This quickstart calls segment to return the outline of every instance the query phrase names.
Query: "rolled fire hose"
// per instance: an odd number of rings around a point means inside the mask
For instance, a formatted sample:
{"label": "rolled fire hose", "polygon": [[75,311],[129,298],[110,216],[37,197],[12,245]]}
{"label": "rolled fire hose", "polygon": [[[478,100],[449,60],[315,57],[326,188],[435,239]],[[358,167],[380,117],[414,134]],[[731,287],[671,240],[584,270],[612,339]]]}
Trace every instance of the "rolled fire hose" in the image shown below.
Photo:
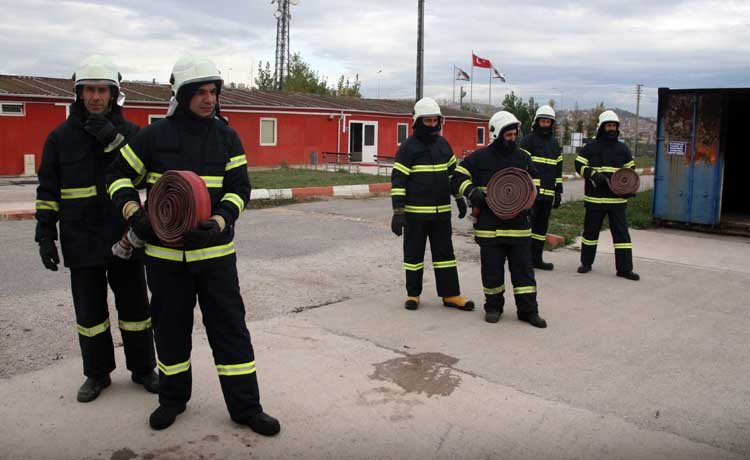
{"label": "rolled fire hose", "polygon": [[505,168],[492,176],[487,186],[487,195],[486,200],[489,207],[496,216],[503,220],[508,220],[514,218],[523,211],[531,208],[536,198],[537,194],[536,188],[531,177],[527,171],[519,168]]}
{"label": "rolled fire hose", "polygon": [[613,193],[618,196],[625,196],[635,194],[639,189],[640,182],[638,174],[633,169],[627,168],[622,168],[613,173],[612,175],[608,180],[608,186]]}

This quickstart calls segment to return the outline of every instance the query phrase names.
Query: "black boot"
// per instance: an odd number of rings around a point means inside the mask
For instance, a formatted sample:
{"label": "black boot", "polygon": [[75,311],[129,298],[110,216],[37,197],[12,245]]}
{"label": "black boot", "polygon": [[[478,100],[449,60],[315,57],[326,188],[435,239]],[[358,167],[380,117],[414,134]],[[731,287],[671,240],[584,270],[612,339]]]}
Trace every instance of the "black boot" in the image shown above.
{"label": "black boot", "polygon": [[416,310],[418,309],[419,301],[419,297],[417,296],[415,297],[409,296],[405,302],[404,307],[409,310]]}
{"label": "black boot", "polygon": [[500,318],[502,313],[500,311],[496,310],[486,310],[485,315],[485,321],[489,323],[496,323],[498,322]]}
{"label": "black boot", "polygon": [[542,261],[535,262],[533,265],[534,268],[542,270],[550,271],[554,269],[554,265],[555,264],[546,262]]}
{"label": "black boot", "polygon": [[255,414],[244,420],[236,420],[236,422],[250,427],[255,432],[264,436],[274,436],[280,432],[280,424],[278,420],[264,412],[259,412],[261,413]]}
{"label": "black boot", "polygon": [[577,272],[582,274],[590,272],[592,270],[592,266],[590,265],[583,265],[583,264],[578,267]]}
{"label": "black boot", "polygon": [[538,315],[538,313],[534,313],[527,315],[519,315],[518,318],[520,320],[528,323],[538,328],[546,328],[547,324],[545,320]]}
{"label": "black boot", "polygon": [[153,371],[149,371],[144,373],[132,373],[131,377],[132,381],[143,386],[148,392],[153,393],[158,393],[159,385],[159,379],[157,374]]}
{"label": "black boot", "polygon": [[617,276],[625,278],[630,280],[637,281],[640,279],[640,276],[636,273],[632,271],[628,271],[630,272],[617,272]]}
{"label": "black boot", "polygon": [[149,422],[152,429],[157,430],[165,429],[172,425],[178,415],[185,411],[185,406],[169,406],[161,405],[150,415]]}
{"label": "black boot", "polygon": [[90,402],[96,399],[104,388],[110,386],[111,382],[110,376],[108,375],[99,378],[89,377],[79,389],[77,395],[77,400],[83,403]]}

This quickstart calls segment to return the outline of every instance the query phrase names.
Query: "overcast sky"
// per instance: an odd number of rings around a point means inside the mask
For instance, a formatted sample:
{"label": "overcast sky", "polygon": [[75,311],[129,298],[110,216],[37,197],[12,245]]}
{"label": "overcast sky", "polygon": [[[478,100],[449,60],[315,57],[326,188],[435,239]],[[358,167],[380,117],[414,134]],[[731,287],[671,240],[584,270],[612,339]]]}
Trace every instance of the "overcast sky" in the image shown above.
{"label": "overcast sky", "polygon": [[[635,111],[635,83],[644,83],[643,114],[653,116],[656,111],[656,89],[661,86],[677,88],[750,86],[750,1],[658,0],[601,0],[595,1],[533,0],[517,1],[425,0],[425,96],[453,99],[452,72],[455,65],[470,73],[471,52],[490,60],[509,80],[504,84],[494,79],[491,97],[496,105],[511,88],[520,96],[545,102],[552,98],[568,109],[576,103],[583,109],[603,100],[607,106]],[[276,21],[270,0],[169,0],[71,1],[49,0],[0,1],[5,21],[0,22],[0,74],[70,77],[79,61],[93,52],[112,56],[126,79],[167,81],[173,63],[182,52],[190,51],[213,56],[228,81],[249,82],[258,62],[274,59]],[[302,0],[292,8],[291,48],[333,82],[341,75],[361,77],[363,96],[389,98],[412,98],[415,92],[417,0]],[[488,102],[488,70],[476,68],[474,72],[473,101]]]}

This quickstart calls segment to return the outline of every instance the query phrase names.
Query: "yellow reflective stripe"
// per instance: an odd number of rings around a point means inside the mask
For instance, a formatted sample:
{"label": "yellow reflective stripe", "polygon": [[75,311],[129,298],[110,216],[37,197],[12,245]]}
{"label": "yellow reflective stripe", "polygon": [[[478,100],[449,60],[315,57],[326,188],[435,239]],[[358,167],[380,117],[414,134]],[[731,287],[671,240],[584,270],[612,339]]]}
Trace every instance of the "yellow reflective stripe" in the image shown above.
{"label": "yellow reflective stripe", "polygon": [[235,205],[241,214],[245,208],[245,202],[239,195],[232,193],[227,193],[222,197],[221,201],[228,201]]}
{"label": "yellow reflective stripe", "polygon": [[424,267],[424,261],[420,263],[413,264],[405,263],[403,264],[403,268],[408,271],[418,271],[423,269]]}
{"label": "yellow reflective stripe", "polygon": [[482,191],[486,192],[487,191],[487,187],[485,186],[479,186],[476,188],[478,188]]}
{"label": "yellow reflective stripe", "polygon": [[404,208],[405,212],[409,213],[426,214],[430,214],[446,212],[451,212],[451,206],[449,203],[448,205],[430,206],[422,206],[406,205]]}
{"label": "yellow reflective stripe", "polygon": [[109,186],[108,190],[108,194],[112,197],[119,189],[124,188],[135,188],[132,182],[129,178],[123,178],[115,181]]}
{"label": "yellow reflective stripe", "polygon": [[622,166],[624,167],[622,168],[631,168],[635,166],[635,162],[633,161],[631,161]]}
{"label": "yellow reflective stripe", "polygon": [[104,332],[108,331],[110,327],[110,322],[107,318],[103,323],[89,328],[84,327],[77,323],[77,329],[79,334],[88,337],[93,337]]}
{"label": "yellow reflective stripe", "polygon": [[242,155],[238,155],[230,158],[225,167],[225,172],[230,170],[247,164],[246,156],[243,153]]}
{"label": "yellow reflective stripe", "polygon": [[457,166],[454,171],[465,175],[466,176],[470,178],[473,176],[471,174],[465,167],[461,166]]}
{"label": "yellow reflective stripe", "polygon": [[39,211],[47,210],[54,211],[59,211],[59,203],[54,201],[53,201],[36,200],[36,210]]}
{"label": "yellow reflective stripe", "polygon": [[189,358],[187,361],[180,363],[172,365],[166,365],[159,360],[157,360],[158,366],[160,371],[165,375],[170,376],[185,372],[189,370],[191,366],[191,362]]}
{"label": "yellow reflective stripe", "polygon": [[441,164],[423,165],[413,165],[411,169],[412,172],[436,172],[447,171],[447,170],[451,163],[450,162]]}
{"label": "yellow reflective stripe", "polygon": [[452,268],[457,267],[457,261],[455,260],[449,260],[447,261],[433,261],[433,264],[432,264],[434,268]]}
{"label": "yellow reflective stripe", "polygon": [[578,162],[579,162],[584,165],[588,165],[589,164],[589,160],[588,159],[580,155],[576,157],[575,161]]}
{"label": "yellow reflective stripe", "polygon": [[550,159],[543,157],[536,156],[532,156],[532,161],[536,163],[540,163],[545,164],[556,166],[557,164],[557,159]]}
{"label": "yellow reflective stripe", "polygon": [[493,231],[491,230],[475,230],[474,233],[475,237],[482,238],[511,237],[531,237],[531,229],[522,230],[504,229],[498,229]]}
{"label": "yellow reflective stripe", "polygon": [[467,188],[472,184],[471,180],[467,179],[466,180],[462,182],[458,190],[459,194],[463,195],[466,189]]}
{"label": "yellow reflective stripe", "polygon": [[391,196],[405,196],[406,194],[406,189],[404,188],[392,188],[391,191]]}
{"label": "yellow reflective stripe", "polygon": [[550,196],[554,196],[555,195],[555,191],[551,189],[547,189],[541,188],[540,187],[539,192],[542,195]]}
{"label": "yellow reflective stripe", "polygon": [[411,174],[411,170],[409,168],[398,162],[395,162],[393,168],[408,176],[409,175]]}
{"label": "yellow reflective stripe", "polygon": [[235,253],[234,242],[228,243],[228,244],[193,250],[185,251],[185,260],[188,262],[193,262],[211,259],[226,256]]}
{"label": "yellow reflective stripe", "polygon": [[563,155],[559,155],[557,158],[556,162],[563,162],[564,158]]}
{"label": "yellow reflective stripe", "polygon": [[447,163],[449,167],[454,164],[457,163],[457,160],[455,156],[452,156],[448,163]]}
{"label": "yellow reflective stripe", "polygon": [[597,172],[612,173],[616,172],[621,168],[605,166],[601,166],[599,167],[593,167],[592,169]]}
{"label": "yellow reflective stripe", "polygon": [[207,188],[221,188],[223,185],[223,176],[200,176],[201,178],[205,183]]}
{"label": "yellow reflective stripe", "polygon": [[583,238],[582,237],[581,241],[583,245],[594,246],[595,246],[598,244],[598,240],[590,240]]}
{"label": "yellow reflective stripe", "polygon": [[544,235],[537,234],[532,232],[531,237],[533,239],[541,241],[546,241],[546,236]]}
{"label": "yellow reflective stripe", "polygon": [[533,184],[537,186],[539,186],[541,183],[541,179],[532,179]]}
{"label": "yellow reflective stripe", "polygon": [[561,177],[557,177],[555,182],[558,183],[563,183],[563,179]]}
{"label": "yellow reflective stripe", "polygon": [[526,153],[531,157],[532,155],[530,151],[529,153],[529,151],[522,148],[520,148],[520,150]]}
{"label": "yellow reflective stripe", "polygon": [[146,330],[152,326],[152,320],[150,316],[147,320],[136,322],[128,322],[120,320],[118,322],[119,327],[121,330],[133,332],[143,331]]}
{"label": "yellow reflective stripe", "polygon": [[505,286],[503,283],[501,286],[493,288],[483,288],[484,294],[487,295],[494,295],[503,293],[505,290]]}
{"label": "yellow reflective stripe", "polygon": [[521,286],[519,287],[514,287],[513,291],[515,295],[530,294],[538,292],[536,286]]}
{"label": "yellow reflective stripe", "polygon": [[627,203],[627,199],[623,198],[605,198],[591,197],[585,195],[583,201],[598,204],[622,204]]}
{"label": "yellow reflective stripe", "polygon": [[580,168],[579,175],[583,177],[584,175],[584,171],[589,167],[587,166],[583,166]]}
{"label": "yellow reflective stripe", "polygon": [[146,174],[146,170],[144,164],[138,156],[132,149],[128,143],[120,149],[121,156],[122,155],[134,171],[139,177]]}
{"label": "yellow reflective stripe", "polygon": [[633,247],[632,243],[615,243],[614,246],[615,249],[632,249]]}
{"label": "yellow reflective stripe", "polygon": [[222,376],[232,376],[245,375],[252,374],[256,372],[256,365],[255,361],[251,361],[251,362],[239,364],[232,365],[228,365],[216,364],[218,375]]}
{"label": "yellow reflective stripe", "polygon": [[152,257],[171,261],[182,262],[184,254],[182,250],[175,249],[162,247],[146,243],[145,248],[145,254]]}
{"label": "yellow reflective stripe", "polygon": [[147,175],[146,179],[147,183],[152,184],[153,184],[164,174],[153,172],[149,172]]}
{"label": "yellow reflective stripe", "polygon": [[73,188],[61,189],[61,199],[78,199],[92,197],[97,195],[96,185],[89,186],[91,187]]}

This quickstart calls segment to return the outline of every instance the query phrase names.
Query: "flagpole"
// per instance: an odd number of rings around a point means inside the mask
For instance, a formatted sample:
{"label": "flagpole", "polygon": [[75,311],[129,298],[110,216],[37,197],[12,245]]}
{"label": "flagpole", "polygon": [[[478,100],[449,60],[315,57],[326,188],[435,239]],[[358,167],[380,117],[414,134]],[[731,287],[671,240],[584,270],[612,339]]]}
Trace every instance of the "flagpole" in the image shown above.
{"label": "flagpole", "polygon": [[472,51],[471,70],[470,89],[470,103],[473,104],[473,79],[474,81],[473,74],[474,62],[474,58],[473,49]]}
{"label": "flagpole", "polygon": [[491,102],[492,82],[492,73],[493,71],[491,67],[489,74],[489,91],[488,104],[490,107],[490,109],[492,105]]}
{"label": "flagpole", "polygon": [[452,101],[455,105],[455,91],[456,71],[456,67],[457,66],[453,65],[453,71],[452,75],[453,85],[453,96]]}

